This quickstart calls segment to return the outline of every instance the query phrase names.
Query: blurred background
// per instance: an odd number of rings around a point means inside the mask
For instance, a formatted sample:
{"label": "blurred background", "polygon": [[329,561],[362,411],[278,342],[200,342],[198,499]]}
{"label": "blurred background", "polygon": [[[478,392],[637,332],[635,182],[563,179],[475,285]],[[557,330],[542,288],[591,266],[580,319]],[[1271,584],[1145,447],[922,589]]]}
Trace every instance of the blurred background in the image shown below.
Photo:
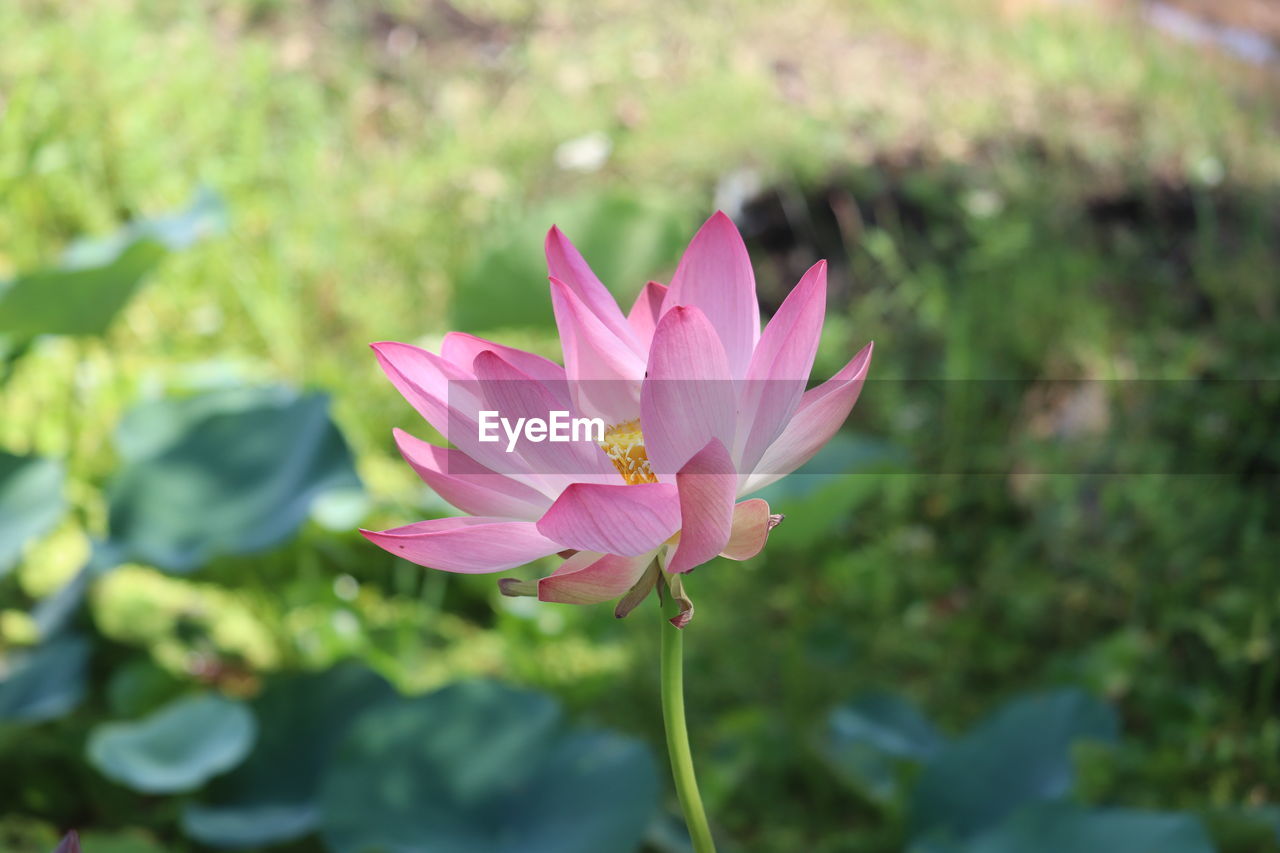
{"label": "blurred background", "polygon": [[833,286],[816,376],[828,377],[868,340],[877,342],[872,376],[846,429],[813,469],[764,495],[787,519],[754,561],[707,565],[688,582],[698,613],[686,636],[689,718],[704,794],[725,851],[1121,852],[1280,851],[1280,590],[1278,240],[1280,13],[1268,0],[1002,0],[580,3],[511,0],[5,1],[0,13],[0,851],[44,851],[75,826],[88,853],[209,850],[675,853],[687,849],[667,775],[657,694],[657,608],[631,614],[502,598],[492,577],[427,572],[372,547],[354,532],[452,513],[396,456],[391,427],[434,437],[379,372],[366,344],[389,338],[432,346],[454,328],[558,357],[540,242],[556,222],[627,305],[647,279],[666,280],[694,229],[717,207],[734,217],[752,250],[766,315],[815,259],[830,260]]}

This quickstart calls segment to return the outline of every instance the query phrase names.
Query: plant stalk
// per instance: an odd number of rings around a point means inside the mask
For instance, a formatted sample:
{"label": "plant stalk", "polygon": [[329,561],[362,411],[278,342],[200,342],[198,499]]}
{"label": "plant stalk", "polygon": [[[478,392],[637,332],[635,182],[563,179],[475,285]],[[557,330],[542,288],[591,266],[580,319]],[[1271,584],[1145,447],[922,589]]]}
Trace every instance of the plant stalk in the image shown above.
{"label": "plant stalk", "polygon": [[685,716],[683,685],[683,631],[674,627],[667,619],[678,611],[672,598],[668,595],[664,606],[661,627],[661,699],[669,758],[677,794],[695,853],[715,853],[715,847],[696,781]]}

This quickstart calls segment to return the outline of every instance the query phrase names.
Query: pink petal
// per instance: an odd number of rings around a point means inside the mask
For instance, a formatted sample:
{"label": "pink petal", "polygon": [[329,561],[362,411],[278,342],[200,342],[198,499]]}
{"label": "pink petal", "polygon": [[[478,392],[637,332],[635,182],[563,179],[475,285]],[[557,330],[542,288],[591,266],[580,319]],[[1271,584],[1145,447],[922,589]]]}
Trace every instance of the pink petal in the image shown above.
{"label": "pink petal", "polygon": [[874,345],[870,343],[830,380],[804,393],[796,413],[783,432],[767,450],[743,489],[743,493],[753,491],[778,480],[790,473],[813,457],[841,427],[857,400],[869,367]]}
{"label": "pink petal", "polygon": [[[617,470],[597,445],[585,441],[569,442],[534,441],[521,437],[507,456],[519,458],[513,469],[519,472],[528,469],[556,495],[572,481],[605,478],[611,482],[621,481]],[[538,418],[546,422],[553,411],[561,410],[565,404],[540,382],[521,372],[493,352],[481,352],[475,360],[476,378],[487,407],[513,423],[522,418]],[[507,465],[498,469],[500,474],[513,470],[510,460]],[[509,441],[502,435],[499,442],[505,450]]]}
{"label": "pink petal", "polygon": [[812,368],[822,330],[826,303],[826,262],[820,261],[809,269],[785,300],[764,331],[754,351],[740,401],[737,440],[740,445],[735,456],[742,470],[751,471],[770,445],[781,433],[798,407]]}
{"label": "pink petal", "polygon": [[380,366],[396,388],[415,409],[440,432],[447,436],[448,423],[450,383],[470,378],[470,370],[462,368],[418,347],[398,342],[379,342],[371,345]]}
{"label": "pink petal", "polygon": [[360,531],[367,539],[390,553],[425,567],[459,573],[487,573],[516,567],[563,550],[562,546],[538,533],[534,523],[487,517],[459,517],[424,521],[380,532],[364,530]]}
{"label": "pink petal", "polygon": [[589,311],[572,289],[553,277],[551,281],[551,297],[563,348],[566,371],[577,410],[584,415],[603,418],[611,425],[633,420],[639,413],[639,388],[644,377],[645,363],[633,350]]}
{"label": "pink petal", "polygon": [[629,326],[613,296],[595,275],[576,248],[557,227],[552,226],[548,234],[544,245],[549,276],[566,284],[593,315],[634,353],[641,352],[635,343]]}
{"label": "pink petal", "polygon": [[658,321],[661,315],[661,310],[668,288],[661,283],[650,281],[643,289],[633,305],[627,317],[635,339],[642,353],[647,353]]}
{"label": "pink petal", "polygon": [[[471,373],[437,355],[407,344],[391,342],[373,344],[375,353],[385,373],[400,392],[444,438],[482,465],[540,489],[544,486],[518,455],[504,453],[502,442],[492,443],[479,441],[478,412],[482,406],[481,387]],[[547,491],[550,495],[559,494],[556,489]]]}
{"label": "pink petal", "polygon": [[674,475],[713,438],[726,447],[732,446],[735,424],[736,394],[722,346],[708,318],[697,307],[676,307],[666,312],[658,323],[649,356],[648,375],[641,392],[641,426],[652,471],[660,475]]}
{"label": "pink petal", "polygon": [[730,537],[720,556],[740,561],[749,559],[759,553],[766,543],[771,528],[769,507],[766,501],[757,498],[740,502],[734,508]]}
{"label": "pink petal", "polygon": [[672,536],[680,527],[678,491],[672,484],[607,485],[579,483],[568,486],[537,524],[538,531],[566,548],[631,556],[643,554],[653,550]]}
{"label": "pink petal", "polygon": [[681,533],[678,547],[666,568],[671,573],[686,572],[712,559],[724,549],[729,541],[734,511],[734,500],[737,487],[737,476],[731,459],[723,444],[714,438],[686,464],[676,476],[681,516]]}
{"label": "pink petal", "polygon": [[722,341],[732,376],[741,379],[746,373],[754,346],[760,335],[760,323],[754,275],[746,248],[737,229],[727,215],[718,211],[698,231],[678,265],[664,303],[664,313],[676,306],[693,306],[705,313]]}
{"label": "pink petal", "polygon": [[552,501],[546,495],[518,481],[494,472],[471,459],[463,451],[435,446],[396,428],[394,435],[401,454],[430,488],[455,507],[472,515],[534,520],[541,516]]}
{"label": "pink petal", "polygon": [[522,372],[553,388],[566,381],[564,368],[547,358],[515,348],[502,345],[463,332],[450,332],[444,338],[441,348],[441,356],[474,374],[474,359],[482,352],[492,352]]}
{"label": "pink petal", "polygon": [[538,600],[576,604],[594,604],[619,598],[634,586],[654,558],[654,553],[650,552],[636,556],[624,556],[580,551],[564,562],[553,574],[538,581]]}

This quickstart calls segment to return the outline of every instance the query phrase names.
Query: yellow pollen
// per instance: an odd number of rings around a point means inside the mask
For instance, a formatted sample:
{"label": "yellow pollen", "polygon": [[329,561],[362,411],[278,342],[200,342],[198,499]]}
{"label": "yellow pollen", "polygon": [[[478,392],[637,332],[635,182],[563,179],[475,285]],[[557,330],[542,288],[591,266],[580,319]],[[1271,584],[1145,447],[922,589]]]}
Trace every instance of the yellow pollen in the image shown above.
{"label": "yellow pollen", "polygon": [[608,428],[601,446],[628,485],[659,482],[651,469],[647,456],[639,421],[635,420]]}

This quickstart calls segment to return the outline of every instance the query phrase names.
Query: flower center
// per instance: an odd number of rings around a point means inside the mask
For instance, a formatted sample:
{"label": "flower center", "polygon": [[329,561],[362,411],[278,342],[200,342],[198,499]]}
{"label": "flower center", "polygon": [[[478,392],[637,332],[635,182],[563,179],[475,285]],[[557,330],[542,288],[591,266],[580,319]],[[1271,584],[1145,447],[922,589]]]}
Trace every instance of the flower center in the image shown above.
{"label": "flower center", "polygon": [[630,485],[659,482],[652,471],[646,452],[639,420],[634,420],[608,428],[601,446],[623,478]]}

